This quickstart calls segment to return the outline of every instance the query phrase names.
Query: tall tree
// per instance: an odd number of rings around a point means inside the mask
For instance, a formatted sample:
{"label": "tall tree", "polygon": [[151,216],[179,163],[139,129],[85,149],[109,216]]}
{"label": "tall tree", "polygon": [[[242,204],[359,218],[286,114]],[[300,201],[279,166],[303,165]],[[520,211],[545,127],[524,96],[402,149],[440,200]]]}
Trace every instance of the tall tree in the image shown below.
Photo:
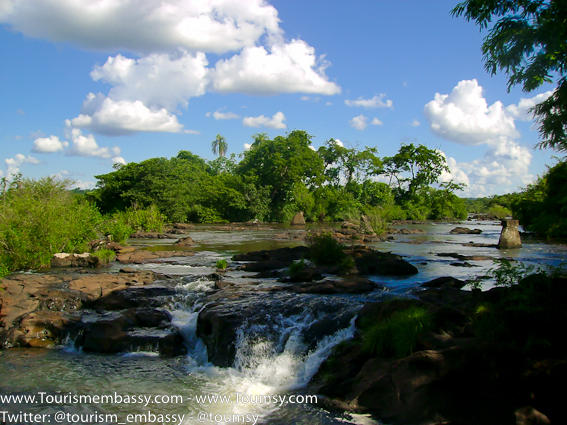
{"label": "tall tree", "polygon": [[556,88],[551,96],[534,107],[533,111],[539,122],[541,138],[540,147],[549,147],[562,151],[567,151],[567,0],[467,0],[458,4],[451,12],[456,16],[464,16],[467,20],[476,22],[483,30],[495,21],[484,40],[482,47],[486,70],[493,74],[502,69],[508,76],[508,88],[520,84],[525,92],[533,91],[545,83],[556,83]]}
{"label": "tall tree", "polygon": [[222,135],[218,134],[217,134],[216,138],[211,144],[213,154],[217,155],[217,153],[219,157],[224,157],[228,149],[228,145],[225,139]]}

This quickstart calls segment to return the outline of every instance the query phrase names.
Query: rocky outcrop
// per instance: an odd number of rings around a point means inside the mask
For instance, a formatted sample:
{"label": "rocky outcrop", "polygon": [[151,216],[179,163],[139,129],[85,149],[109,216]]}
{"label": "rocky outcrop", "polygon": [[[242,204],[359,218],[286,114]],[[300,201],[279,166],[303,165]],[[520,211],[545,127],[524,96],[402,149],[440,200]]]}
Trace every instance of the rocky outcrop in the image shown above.
{"label": "rocky outcrop", "polygon": [[120,251],[117,256],[117,261],[126,264],[142,264],[160,259],[175,257],[193,256],[195,254],[191,251],[186,250],[178,251],[173,250],[163,251],[158,250],[154,251],[145,249],[133,249],[135,250]]}
{"label": "rocky outcrop", "polygon": [[173,289],[166,287],[147,286],[161,276],[149,271],[127,270],[121,273],[73,274],[15,274],[2,280],[0,295],[0,347],[18,346],[50,348],[63,344],[67,339],[75,340],[77,345],[88,351],[101,352],[117,352],[131,350],[157,350],[163,355],[176,355],[185,353],[182,337],[171,324],[171,316],[159,308],[168,303],[174,293]]}
{"label": "rocky outcrop", "polygon": [[303,212],[297,212],[292,219],[290,224],[293,225],[304,225],[306,224]]}
{"label": "rocky outcrop", "polygon": [[476,228],[477,229],[472,229],[465,227],[455,227],[449,232],[452,234],[481,234],[483,230]]}
{"label": "rocky outcrop", "polygon": [[100,265],[100,261],[98,257],[90,253],[83,253],[79,254],[73,253],[57,253],[52,256],[51,262],[51,267],[96,267]]}
{"label": "rocky outcrop", "polygon": [[174,245],[184,247],[193,246],[195,243],[191,237],[187,236],[187,237],[180,238]]}
{"label": "rocky outcrop", "polygon": [[511,249],[520,248],[522,245],[520,236],[518,228],[519,224],[519,220],[506,219],[501,221],[502,227],[501,235],[500,236],[498,246],[499,249]]}
{"label": "rocky outcrop", "polygon": [[[309,389],[324,395],[318,400],[331,407],[370,413],[382,422],[395,425],[414,424],[507,425],[565,423],[567,418],[563,405],[565,401],[553,389],[567,378],[567,363],[562,357],[567,344],[561,333],[551,329],[551,323],[562,328],[567,325],[567,314],[560,306],[567,301],[567,279],[532,275],[511,288],[497,288],[484,292],[455,290],[462,282],[446,277],[422,285],[433,288],[416,294],[420,298],[368,304],[360,311],[357,321],[358,333],[353,340],[341,343],[321,366]],[[419,328],[407,327],[412,321],[404,322],[404,313],[418,308],[426,312]],[[396,354],[388,343],[397,344],[394,336],[403,334],[406,341],[412,341],[409,352]],[[395,335],[383,330],[377,331],[376,325],[394,323]]]}
{"label": "rocky outcrop", "polygon": [[366,247],[358,246],[347,250],[347,253],[353,257],[359,273],[365,275],[402,276],[407,276],[417,274],[418,272],[417,268],[405,260],[400,256],[395,254],[376,251]]}

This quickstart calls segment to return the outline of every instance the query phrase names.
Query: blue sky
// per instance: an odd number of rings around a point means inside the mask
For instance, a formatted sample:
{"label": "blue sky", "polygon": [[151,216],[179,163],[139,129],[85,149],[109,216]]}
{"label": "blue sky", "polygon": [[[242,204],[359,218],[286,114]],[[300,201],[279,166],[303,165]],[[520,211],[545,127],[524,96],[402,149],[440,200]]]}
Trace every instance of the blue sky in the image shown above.
{"label": "blue sky", "polygon": [[394,154],[403,142],[421,143],[444,152],[452,172],[442,178],[468,184],[463,196],[487,195],[515,190],[531,182],[552,163],[554,152],[533,149],[539,137],[527,109],[550,94],[551,85],[527,94],[514,87],[508,94],[505,75],[490,76],[484,71],[480,49],[483,35],[476,26],[449,14],[456,1],[345,1],[254,0],[148,1],[6,0],[0,6],[0,53],[3,59],[0,69],[0,177],[19,171],[27,178],[54,175],[72,179],[81,187],[93,187],[96,175],[112,171],[112,165],[160,156],[171,157],[183,148],[212,160],[211,142],[219,132],[227,139],[230,153],[242,153],[255,133],[264,132],[273,137],[298,128],[310,132],[316,148],[332,137],[349,147],[376,146],[382,156]]}

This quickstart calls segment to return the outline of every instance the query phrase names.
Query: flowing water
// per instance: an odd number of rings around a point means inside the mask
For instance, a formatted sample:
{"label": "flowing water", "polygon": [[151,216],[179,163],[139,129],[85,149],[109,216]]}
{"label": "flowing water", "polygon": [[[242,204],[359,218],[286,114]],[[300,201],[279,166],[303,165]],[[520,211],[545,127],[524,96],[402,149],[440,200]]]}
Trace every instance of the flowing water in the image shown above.
{"label": "flowing water", "polygon": [[[437,255],[446,253],[507,258],[538,265],[558,265],[567,258],[566,246],[528,243],[518,250],[501,251],[490,247],[463,246],[464,243],[496,244],[501,225],[491,222],[467,222],[465,226],[482,228],[481,235],[450,235],[451,224],[406,225],[402,227],[423,229],[423,234],[396,235],[396,240],[376,243],[376,248],[402,255],[419,268],[419,273],[411,278],[391,278],[372,276],[373,280],[385,284],[388,289],[357,296],[322,296],[284,293],[254,294],[233,304],[240,309],[239,302],[263,306],[238,328],[235,360],[232,367],[222,368],[208,364],[205,344],[195,335],[198,313],[214,289],[214,283],[205,277],[214,272],[216,260],[223,258],[229,260],[233,253],[292,245],[298,242],[274,240],[274,236],[283,229],[225,231],[205,226],[193,228],[189,235],[198,243],[194,256],[135,266],[167,274],[176,286],[175,295],[169,299],[167,307],[173,318],[173,323],[182,332],[188,351],[188,355],[166,359],[151,351],[112,355],[88,354],[74,348],[72,342],[58,350],[16,349],[0,351],[0,395],[46,394],[75,395],[142,395],[154,397],[148,402],[138,403],[78,403],[68,399],[51,405],[48,400],[8,405],[0,400],[0,411],[54,414],[65,412],[78,415],[97,413],[96,417],[75,417],[75,423],[171,423],[196,424],[200,423],[319,424],[375,424],[380,423],[366,416],[326,410],[308,401],[307,384],[334,346],[353,336],[355,314],[365,301],[379,299],[386,294],[404,294],[424,282],[439,276],[452,276],[463,279],[485,274],[495,265],[490,261],[468,261],[468,267],[455,266],[457,259]],[[274,280],[264,279],[259,285],[243,272],[229,271],[226,278],[247,289],[277,285]],[[318,340],[308,337],[313,329],[329,320],[340,320],[339,328]],[[157,403],[156,395],[166,395],[165,403]],[[155,248],[173,241],[159,240]]]}

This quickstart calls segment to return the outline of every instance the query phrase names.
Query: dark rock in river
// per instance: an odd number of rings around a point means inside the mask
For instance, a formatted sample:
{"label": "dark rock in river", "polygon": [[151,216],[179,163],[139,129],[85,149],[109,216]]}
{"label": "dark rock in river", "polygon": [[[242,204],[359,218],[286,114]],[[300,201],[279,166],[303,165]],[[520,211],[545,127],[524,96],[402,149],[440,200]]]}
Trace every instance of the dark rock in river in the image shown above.
{"label": "dark rock in river", "polygon": [[417,268],[405,260],[400,256],[395,254],[379,252],[368,248],[358,246],[346,252],[354,257],[356,266],[360,274],[371,274],[389,276],[405,276],[417,274],[418,272]]}
{"label": "dark rock in river", "polygon": [[421,284],[421,287],[428,288],[448,288],[446,287],[460,289],[466,285],[466,282],[449,276],[440,277],[427,282]]}
{"label": "dark rock in river", "polygon": [[482,232],[482,230],[477,228],[478,229],[472,229],[465,227],[455,227],[449,232],[452,234],[481,234]]}

